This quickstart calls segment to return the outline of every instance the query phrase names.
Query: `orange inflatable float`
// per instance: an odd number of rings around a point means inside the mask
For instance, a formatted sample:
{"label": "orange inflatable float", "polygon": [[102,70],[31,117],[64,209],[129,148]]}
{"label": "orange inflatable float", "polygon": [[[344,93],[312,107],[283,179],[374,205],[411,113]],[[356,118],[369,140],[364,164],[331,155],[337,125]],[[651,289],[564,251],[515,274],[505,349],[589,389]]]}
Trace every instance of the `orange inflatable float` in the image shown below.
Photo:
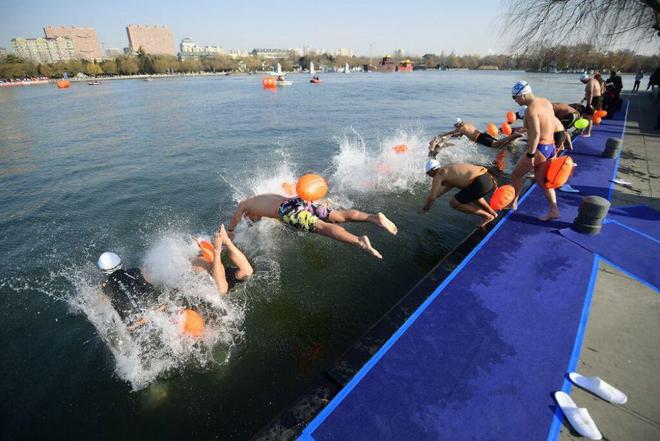
{"label": "orange inflatable float", "polygon": [[566,183],[573,172],[574,168],[574,161],[568,156],[563,156],[552,159],[550,162],[546,176],[545,188],[550,189],[554,189],[560,187]]}
{"label": "orange inflatable float", "polygon": [[57,88],[62,89],[70,87],[70,83],[69,81],[65,79],[60,79],[62,80],[58,80],[56,83]]}
{"label": "orange inflatable float", "polygon": [[599,110],[595,112],[595,116],[602,118],[605,118],[607,115],[608,114],[607,111],[603,110]]}
{"label": "orange inflatable float", "polygon": [[275,78],[270,77],[266,77],[262,79],[262,84],[264,88],[274,88],[277,86]]}
{"label": "orange inflatable float", "polygon": [[488,123],[486,130],[487,133],[493,137],[499,136],[498,135],[499,133],[496,125],[492,123]]}
{"label": "orange inflatable float", "polygon": [[198,338],[201,337],[204,332],[205,328],[205,323],[203,317],[197,312],[191,309],[184,309],[181,313],[181,320],[183,331],[187,335]]}
{"label": "orange inflatable float", "polygon": [[496,189],[493,193],[490,199],[489,204],[493,210],[499,211],[510,204],[513,200],[515,196],[515,192],[514,188],[510,185],[503,185]]}
{"label": "orange inflatable float", "polygon": [[326,194],[328,190],[328,185],[324,178],[316,174],[307,174],[298,179],[296,186],[296,192],[300,198],[306,201],[314,201],[323,198]]}
{"label": "orange inflatable float", "polygon": [[398,144],[400,145],[396,145],[393,147],[393,151],[398,154],[406,153],[408,150],[408,149],[407,145],[403,144]]}
{"label": "orange inflatable float", "polygon": [[503,124],[502,122],[501,129],[502,133],[506,136],[508,136],[512,134],[512,129],[510,125],[506,122],[504,122]]}
{"label": "orange inflatable float", "polygon": [[515,122],[517,118],[514,112],[513,111],[509,111],[506,113],[506,117],[507,123],[511,124]]}
{"label": "orange inflatable float", "polygon": [[204,260],[210,264],[212,264],[214,260],[215,249],[213,245],[209,241],[203,240],[197,240],[197,244],[200,250],[200,257]]}
{"label": "orange inflatable float", "polygon": [[596,125],[600,125],[602,121],[602,118],[598,116],[594,115],[593,119],[593,123]]}

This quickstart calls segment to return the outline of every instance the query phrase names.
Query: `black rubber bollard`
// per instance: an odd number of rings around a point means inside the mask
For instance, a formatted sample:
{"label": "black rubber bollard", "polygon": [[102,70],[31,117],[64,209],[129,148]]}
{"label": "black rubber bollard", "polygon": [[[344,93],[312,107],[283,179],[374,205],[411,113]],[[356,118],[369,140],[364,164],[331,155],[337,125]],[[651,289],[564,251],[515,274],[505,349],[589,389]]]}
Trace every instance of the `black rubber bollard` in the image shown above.
{"label": "black rubber bollard", "polygon": [[578,214],[573,222],[572,229],[578,232],[591,235],[599,234],[602,227],[602,221],[606,216],[609,210],[611,204],[607,199],[597,196],[592,195],[583,198],[579,207]]}
{"label": "black rubber bollard", "polygon": [[622,146],[622,140],[618,138],[607,138],[606,145],[603,154],[604,157],[612,159],[616,158],[618,153]]}

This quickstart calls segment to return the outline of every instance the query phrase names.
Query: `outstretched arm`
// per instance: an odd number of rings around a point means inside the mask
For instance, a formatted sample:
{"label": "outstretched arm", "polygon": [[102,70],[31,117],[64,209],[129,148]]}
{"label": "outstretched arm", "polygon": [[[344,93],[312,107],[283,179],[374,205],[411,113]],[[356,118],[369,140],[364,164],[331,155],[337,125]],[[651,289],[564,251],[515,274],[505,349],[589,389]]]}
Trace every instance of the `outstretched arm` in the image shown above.
{"label": "outstretched arm", "polygon": [[233,232],[233,231],[236,227],[238,223],[241,219],[244,212],[246,211],[245,206],[245,201],[242,201],[239,205],[236,212],[235,213],[228,225],[227,229],[229,232]]}
{"label": "outstretched arm", "polygon": [[444,185],[441,179],[434,179],[432,187],[426,199],[425,205],[418,211],[420,214],[428,212],[437,198],[448,192],[452,187]]}

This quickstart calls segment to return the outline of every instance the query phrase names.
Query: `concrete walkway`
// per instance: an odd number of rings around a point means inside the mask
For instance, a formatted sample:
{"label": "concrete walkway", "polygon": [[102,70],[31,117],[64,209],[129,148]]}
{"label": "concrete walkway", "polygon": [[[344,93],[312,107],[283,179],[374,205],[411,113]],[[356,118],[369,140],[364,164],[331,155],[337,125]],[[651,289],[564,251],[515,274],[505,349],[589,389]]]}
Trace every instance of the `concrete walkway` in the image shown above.
{"label": "concrete walkway", "polygon": [[[660,390],[660,294],[601,261],[586,331],[580,355],[577,371],[587,376],[596,375],[628,394],[628,402],[622,406],[612,405],[576,387],[572,388],[571,395],[578,406],[587,408],[606,440],[628,440],[633,441],[660,440],[660,401],[658,397]],[[660,211],[660,130],[655,129],[658,107],[650,93],[625,94],[624,99],[631,99],[622,153],[617,178],[627,181],[632,185],[617,185],[612,200],[614,206],[646,204]],[[564,422],[559,440],[584,440]]]}

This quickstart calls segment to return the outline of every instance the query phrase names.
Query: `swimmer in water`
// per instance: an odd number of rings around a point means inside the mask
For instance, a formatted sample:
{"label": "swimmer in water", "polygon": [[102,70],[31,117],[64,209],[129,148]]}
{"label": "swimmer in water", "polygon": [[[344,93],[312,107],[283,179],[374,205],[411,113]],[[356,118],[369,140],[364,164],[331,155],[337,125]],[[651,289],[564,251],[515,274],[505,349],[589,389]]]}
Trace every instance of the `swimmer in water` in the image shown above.
{"label": "swimmer in water", "polygon": [[[193,261],[192,265],[194,270],[198,272],[206,272],[213,280],[220,294],[224,295],[238,283],[245,281],[253,275],[253,269],[247,258],[235,245],[231,240],[226,231],[224,225],[221,225],[214,235],[214,242],[213,251],[206,255],[199,239],[197,242],[200,247],[200,253]],[[234,266],[230,267],[224,267],[221,257],[223,246],[228,258]]]}
{"label": "swimmer in water", "polygon": [[455,129],[437,136],[435,139],[441,139],[447,137],[454,137],[465,136],[472,141],[485,146],[495,148],[500,148],[505,146],[514,140],[522,136],[520,133],[513,133],[506,137],[499,140],[486,133],[479,132],[473,124],[464,122],[459,117],[454,125]]}
{"label": "swimmer in water", "polygon": [[228,227],[230,234],[244,215],[255,221],[265,217],[279,220],[296,229],[303,231],[320,234],[357,247],[378,258],[382,259],[382,255],[372,247],[367,236],[357,237],[338,224],[346,222],[370,222],[386,230],[393,235],[397,235],[397,227],[383,213],[370,214],[355,210],[332,210],[318,203],[307,202],[296,196],[291,198],[276,194],[264,194],[251,197],[241,202]]}
{"label": "swimmer in water", "polygon": [[[139,268],[123,269],[121,259],[117,254],[110,252],[105,252],[99,257],[97,265],[108,277],[100,284],[105,296],[125,324],[131,316],[144,309],[154,307],[157,301],[158,294],[154,286],[149,283]],[[141,318],[127,324],[127,330],[132,331],[147,323],[146,318]]]}
{"label": "swimmer in water", "polygon": [[525,155],[520,158],[512,173],[512,182],[516,195],[511,205],[512,209],[516,209],[518,197],[527,173],[533,168],[536,181],[543,190],[549,205],[549,210],[547,214],[539,217],[539,220],[546,221],[561,217],[557,204],[555,189],[547,189],[544,185],[550,161],[556,156],[557,151],[555,145],[554,133],[556,128],[562,126],[555,116],[552,105],[546,98],[535,96],[529,84],[523,80],[515,83],[512,89],[512,97],[517,104],[529,106],[525,112],[523,121],[528,133],[528,147]]}
{"label": "swimmer in water", "polygon": [[433,179],[432,187],[426,199],[426,203],[418,212],[423,214],[429,211],[436,199],[455,187],[461,190],[450,200],[449,204],[452,208],[461,212],[478,216],[483,220],[478,227],[483,227],[494,220],[499,215],[489,205],[483,197],[496,188],[495,179],[485,167],[468,164],[454,164],[442,167],[436,159],[428,159],[425,166],[426,174]]}

